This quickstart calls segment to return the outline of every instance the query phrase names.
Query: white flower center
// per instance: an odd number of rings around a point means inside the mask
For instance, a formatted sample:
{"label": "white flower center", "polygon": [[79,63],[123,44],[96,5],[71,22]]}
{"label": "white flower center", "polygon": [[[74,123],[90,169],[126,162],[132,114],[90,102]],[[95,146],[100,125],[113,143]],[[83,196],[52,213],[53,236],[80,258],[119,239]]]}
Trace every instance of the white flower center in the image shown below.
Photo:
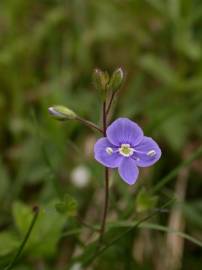
{"label": "white flower center", "polygon": [[121,144],[121,147],[118,149],[120,154],[124,156],[125,157],[130,157],[132,154],[133,156],[134,150],[135,152],[134,148],[130,147],[130,144]]}
{"label": "white flower center", "polygon": [[155,156],[156,155],[156,151],[155,150],[151,150],[147,152],[147,155],[151,157]]}

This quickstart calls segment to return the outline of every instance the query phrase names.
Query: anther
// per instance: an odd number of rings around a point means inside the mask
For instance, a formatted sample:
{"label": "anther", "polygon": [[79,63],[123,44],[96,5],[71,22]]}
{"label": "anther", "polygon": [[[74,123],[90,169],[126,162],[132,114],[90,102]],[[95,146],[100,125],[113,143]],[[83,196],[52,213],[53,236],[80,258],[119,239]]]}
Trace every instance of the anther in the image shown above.
{"label": "anther", "polygon": [[113,153],[113,149],[111,147],[107,147],[106,150],[107,154],[111,155]]}
{"label": "anther", "polygon": [[155,150],[151,150],[147,152],[147,155],[151,157],[155,156],[156,155],[156,151]]}

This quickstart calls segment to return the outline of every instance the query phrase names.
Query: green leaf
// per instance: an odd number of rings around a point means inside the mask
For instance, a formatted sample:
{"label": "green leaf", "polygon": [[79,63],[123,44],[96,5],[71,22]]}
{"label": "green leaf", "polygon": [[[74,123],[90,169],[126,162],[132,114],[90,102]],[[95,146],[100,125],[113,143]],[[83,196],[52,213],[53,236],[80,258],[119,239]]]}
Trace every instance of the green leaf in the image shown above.
{"label": "green leaf", "polygon": [[167,61],[165,61],[158,56],[156,56],[151,54],[147,54],[141,57],[139,62],[140,66],[157,80],[160,81],[166,85],[173,86],[179,81],[179,79],[177,75],[170,66]]}
{"label": "green leaf", "polygon": [[168,227],[157,224],[149,223],[144,223],[140,225],[141,228],[145,228],[153,230],[161,231],[169,233],[172,233],[181,237],[201,247],[202,247],[202,242],[199,240],[187,234],[180,231],[177,231],[171,228],[168,228]]}
{"label": "green leaf", "polygon": [[7,190],[8,190],[10,180],[7,172],[6,169],[3,164],[1,158],[0,159],[0,177],[1,181],[0,190],[0,200],[2,200],[5,196],[7,194]]}
{"label": "green leaf", "polygon": [[202,202],[201,200],[190,203],[184,203],[182,207],[183,207],[183,211],[186,218],[189,224],[190,224],[195,227],[198,227],[200,230],[202,227]]}
{"label": "green leaf", "polygon": [[15,222],[17,228],[20,233],[20,234],[24,235],[28,229],[32,219],[33,214],[31,209],[27,206],[21,202],[15,202],[13,205],[13,209],[12,209]]}
{"label": "green leaf", "polygon": [[[199,240],[183,232],[179,231],[176,230],[159,224],[147,222],[140,223],[138,227],[143,229],[147,229],[160,231],[174,234],[179,236],[201,247],[202,247],[202,241]],[[121,229],[120,228],[134,227],[137,222],[138,221],[128,222],[122,221],[124,222],[119,221],[114,224],[111,224],[107,226],[111,229],[117,228]]]}
{"label": "green leaf", "polygon": [[1,232],[0,235],[0,257],[3,256],[7,255],[12,252],[18,247],[19,243],[18,239],[16,237],[13,233],[9,232]]}
{"label": "green leaf", "polygon": [[137,196],[136,203],[136,210],[139,212],[143,212],[148,210],[154,208],[157,202],[158,198],[159,197],[149,194],[144,188],[142,189],[141,189]]}
{"label": "green leaf", "polygon": [[[53,204],[55,203],[51,203],[45,208],[40,208],[39,216],[28,241],[26,245],[25,250],[29,251],[34,257],[43,256],[50,256],[55,253],[56,248],[57,244],[60,234],[65,222],[65,218],[57,213],[54,209]],[[20,238],[23,238],[27,231],[33,216],[32,209],[21,202],[15,202],[13,206],[13,214],[16,226],[19,232]]]}
{"label": "green leaf", "polygon": [[185,144],[187,136],[189,132],[189,127],[187,123],[187,114],[178,112],[178,114],[174,115],[173,115],[165,120],[161,127],[161,131],[173,150],[178,151],[176,150],[181,150]]}

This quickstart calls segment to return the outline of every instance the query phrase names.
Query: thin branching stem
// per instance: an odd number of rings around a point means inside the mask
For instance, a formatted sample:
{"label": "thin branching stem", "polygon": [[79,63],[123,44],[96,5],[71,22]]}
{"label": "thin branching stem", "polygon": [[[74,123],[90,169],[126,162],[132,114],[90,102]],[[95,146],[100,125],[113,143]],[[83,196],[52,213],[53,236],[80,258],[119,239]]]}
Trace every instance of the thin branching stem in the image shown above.
{"label": "thin branching stem", "polygon": [[186,166],[190,165],[193,161],[202,155],[202,144],[189,158],[185,160],[173,170],[167,175],[160,180],[156,186],[155,185],[151,191],[151,193],[155,193],[159,191],[169,182],[175,178],[180,170]]}
{"label": "thin branching stem", "polygon": [[100,231],[100,229],[96,228],[94,228],[96,227],[89,224],[84,221],[78,216],[76,218],[78,222],[78,223],[87,228],[93,231],[101,232]]}
{"label": "thin branching stem", "polygon": [[[105,194],[104,209],[102,221],[101,223],[100,236],[98,244],[98,246],[100,246],[102,242],[104,233],[105,232],[106,222],[108,206],[109,196],[109,170],[106,166],[105,169]],[[106,136],[107,122],[106,104],[105,100],[103,103],[103,135]]]}
{"label": "thin branching stem", "polygon": [[101,133],[103,133],[103,130],[98,126],[90,121],[84,119],[79,116],[77,116],[76,119],[77,120],[81,122],[83,124],[87,126],[100,132]]}
{"label": "thin branching stem", "polygon": [[121,239],[127,234],[132,231],[139,227],[142,223],[148,220],[159,213],[160,212],[164,209],[170,205],[174,202],[174,199],[172,199],[167,202],[159,209],[161,211],[151,211],[151,212],[148,216],[144,217],[136,222],[134,225],[127,229],[122,233],[112,240],[112,241],[108,243],[94,254],[94,255],[85,262],[83,266],[88,266],[98,257],[103,254],[106,250],[112,246]]}
{"label": "thin branching stem", "polygon": [[6,270],[10,270],[13,269],[13,268],[17,262],[18,260],[18,259],[22,253],[23,250],[30,236],[35,224],[39,214],[39,209],[36,205],[33,209],[34,215],[27,232],[17,252],[15,256],[8,266],[4,269]]}
{"label": "thin branching stem", "polygon": [[117,92],[113,92],[110,99],[109,103],[106,109],[106,114],[108,115],[109,112],[111,108],[112,104],[113,101],[116,93]]}

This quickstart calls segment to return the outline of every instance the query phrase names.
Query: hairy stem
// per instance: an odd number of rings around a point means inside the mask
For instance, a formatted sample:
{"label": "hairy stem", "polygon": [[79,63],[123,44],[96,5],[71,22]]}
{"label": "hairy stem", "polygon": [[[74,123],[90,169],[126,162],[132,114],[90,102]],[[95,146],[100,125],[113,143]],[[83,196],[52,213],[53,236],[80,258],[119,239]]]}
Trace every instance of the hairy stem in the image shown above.
{"label": "hairy stem", "polygon": [[15,256],[8,266],[4,269],[7,270],[11,270],[15,265],[23,250],[30,236],[36,222],[39,212],[39,209],[36,205],[33,209],[34,215],[27,232],[17,252]]}
{"label": "hairy stem", "polygon": [[103,135],[106,136],[107,122],[106,106],[106,102],[103,102]]}
{"label": "hairy stem", "polygon": [[110,99],[109,103],[106,110],[106,114],[108,114],[112,105],[112,103],[114,99],[116,92],[113,92]]}
{"label": "hairy stem", "polygon": [[[106,166],[105,168],[105,195],[104,208],[103,217],[102,219],[100,232],[99,245],[101,245],[103,238],[105,230],[106,224],[107,212],[108,208],[109,194],[109,170]],[[107,122],[106,101],[105,103],[104,101],[103,106],[103,135],[106,136]]]}
{"label": "hairy stem", "polygon": [[84,119],[79,116],[77,116],[76,119],[77,120],[79,121],[85,125],[102,133],[103,133],[103,131],[100,127],[93,123]]}

